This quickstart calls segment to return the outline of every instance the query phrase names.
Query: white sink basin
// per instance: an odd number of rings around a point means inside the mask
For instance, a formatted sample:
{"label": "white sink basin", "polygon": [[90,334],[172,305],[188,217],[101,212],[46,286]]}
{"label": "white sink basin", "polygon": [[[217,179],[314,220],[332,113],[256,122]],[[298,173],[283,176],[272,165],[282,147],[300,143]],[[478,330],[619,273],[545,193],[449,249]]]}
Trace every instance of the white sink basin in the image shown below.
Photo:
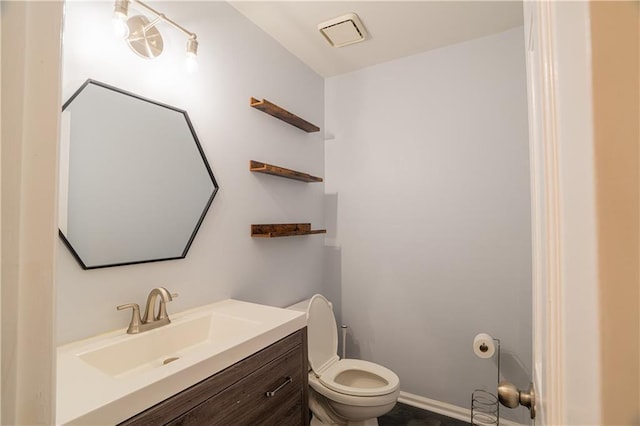
{"label": "white sink basin", "polygon": [[305,326],[305,313],[233,300],[227,300],[176,314],[170,314],[171,324],[131,336],[123,329],[59,347],[57,353],[57,424],[116,424],[216,373]]}
{"label": "white sink basin", "polygon": [[140,373],[144,371],[160,367],[177,360],[194,352],[203,350],[207,346],[218,345],[241,336],[247,336],[257,331],[262,323],[241,318],[217,314],[212,311],[206,311],[200,315],[183,316],[176,319],[170,324],[153,330],[134,335],[126,335],[119,339],[110,339],[101,347],[76,355],[83,361],[97,368],[106,374],[114,377]]}

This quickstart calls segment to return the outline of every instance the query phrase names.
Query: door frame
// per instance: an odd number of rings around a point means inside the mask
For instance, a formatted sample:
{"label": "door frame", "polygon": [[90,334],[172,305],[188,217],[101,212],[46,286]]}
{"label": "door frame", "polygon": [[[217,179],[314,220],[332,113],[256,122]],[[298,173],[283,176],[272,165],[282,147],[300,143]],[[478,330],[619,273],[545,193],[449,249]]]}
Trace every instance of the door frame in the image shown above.
{"label": "door frame", "polygon": [[63,1],[38,2],[16,1],[2,3],[2,60],[0,65],[2,77],[2,122],[0,160],[3,178],[0,193],[2,205],[2,232],[1,237],[2,259],[0,276],[3,308],[0,313],[3,332],[0,337],[0,360],[2,364],[2,385],[0,399],[0,424],[55,424],[55,376],[56,372],[55,335],[55,260],[57,241],[57,176],[59,125],[61,98],[61,46]]}

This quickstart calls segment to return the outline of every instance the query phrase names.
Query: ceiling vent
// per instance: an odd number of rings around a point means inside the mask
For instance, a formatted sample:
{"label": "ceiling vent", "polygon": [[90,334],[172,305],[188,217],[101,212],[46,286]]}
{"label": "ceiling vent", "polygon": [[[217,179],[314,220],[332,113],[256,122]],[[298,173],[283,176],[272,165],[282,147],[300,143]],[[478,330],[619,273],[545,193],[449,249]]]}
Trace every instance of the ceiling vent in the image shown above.
{"label": "ceiling vent", "polygon": [[355,13],[350,13],[322,23],[317,26],[319,30],[331,46],[336,47],[340,47],[366,40],[367,33],[361,21]]}

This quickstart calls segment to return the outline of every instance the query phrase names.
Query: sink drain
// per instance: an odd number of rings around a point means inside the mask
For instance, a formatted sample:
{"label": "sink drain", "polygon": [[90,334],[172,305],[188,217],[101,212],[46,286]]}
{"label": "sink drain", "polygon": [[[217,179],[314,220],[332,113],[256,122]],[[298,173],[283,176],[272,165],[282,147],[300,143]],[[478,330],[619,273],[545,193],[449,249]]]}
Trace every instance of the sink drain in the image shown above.
{"label": "sink drain", "polygon": [[163,365],[165,365],[179,359],[179,357],[170,357],[168,358],[163,361]]}

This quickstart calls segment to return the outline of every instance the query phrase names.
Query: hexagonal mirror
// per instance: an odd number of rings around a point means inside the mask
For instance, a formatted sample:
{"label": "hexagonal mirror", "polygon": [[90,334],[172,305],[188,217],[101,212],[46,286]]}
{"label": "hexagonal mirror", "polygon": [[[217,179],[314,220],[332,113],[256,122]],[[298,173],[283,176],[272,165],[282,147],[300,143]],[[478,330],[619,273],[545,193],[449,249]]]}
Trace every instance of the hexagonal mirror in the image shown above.
{"label": "hexagonal mirror", "polygon": [[184,258],[218,190],[217,184],[186,111],[153,101],[93,80],[87,80],[63,106],[61,120],[59,210],[59,228],[61,238],[84,269]]}

